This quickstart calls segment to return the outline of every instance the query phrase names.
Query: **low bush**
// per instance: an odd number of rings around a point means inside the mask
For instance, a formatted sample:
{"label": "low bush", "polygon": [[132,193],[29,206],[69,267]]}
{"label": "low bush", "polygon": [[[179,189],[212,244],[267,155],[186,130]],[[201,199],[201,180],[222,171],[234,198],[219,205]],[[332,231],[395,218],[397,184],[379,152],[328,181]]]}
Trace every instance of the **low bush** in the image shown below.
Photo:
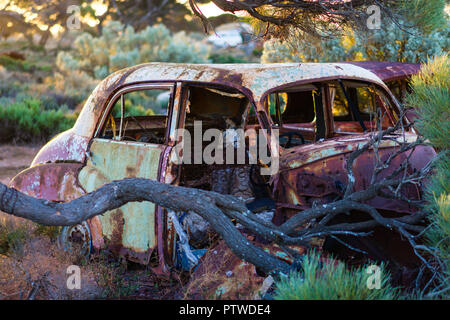
{"label": "low bush", "polygon": [[318,253],[312,252],[304,257],[302,264],[302,270],[298,272],[292,272],[288,277],[284,278],[277,282],[274,297],[278,300],[378,300],[395,299],[399,297],[399,290],[391,286],[389,282],[389,275],[385,269],[385,265],[379,265],[380,276],[379,289],[375,288],[370,289],[368,283],[372,274],[367,272],[367,267],[360,267],[351,269],[347,268],[344,263],[332,258],[321,258]]}
{"label": "low bush", "polygon": [[0,224],[0,254],[6,255],[15,252],[15,253],[20,252],[25,241],[28,237],[28,232],[26,228],[21,226],[14,226],[7,224]]}
{"label": "low bush", "polygon": [[10,56],[6,55],[0,55],[0,65],[4,66],[6,69],[11,71],[28,72],[41,71],[50,72],[51,70],[51,66],[45,65],[39,65],[27,62],[22,60],[11,58]]}
{"label": "low bush", "polygon": [[411,82],[412,92],[407,98],[407,102],[410,107],[414,108],[419,115],[419,117],[415,124],[419,131],[436,147],[442,150],[450,148],[450,143],[448,138],[450,133],[450,59],[448,55],[444,55],[431,60],[422,66],[420,73],[412,77]]}
{"label": "low bush", "polygon": [[58,110],[45,110],[40,99],[28,98],[6,105],[0,105],[0,142],[27,142],[36,143],[46,141],[59,133],[72,127],[75,120],[73,115],[67,114],[67,108],[62,108]]}
{"label": "low bush", "polygon": [[427,209],[432,213],[429,218],[430,226],[425,233],[426,242],[434,251],[439,261],[439,282],[429,293],[421,292],[426,297],[430,297],[448,299],[449,295],[450,271],[450,152],[450,60],[448,54],[432,59],[422,66],[420,73],[412,77],[411,84],[412,92],[405,98],[408,106],[414,108],[418,115],[415,125],[419,132],[440,152],[440,156],[435,166],[435,170],[427,189],[427,196],[429,204]]}
{"label": "low bush", "polygon": [[244,59],[230,55],[226,54],[212,53],[209,57],[212,63],[217,64],[225,64],[244,63],[248,63],[248,61]]}
{"label": "low bush", "polygon": [[1,82],[0,85],[0,97],[3,98],[13,98],[19,93],[22,91],[22,87],[18,84],[14,82]]}

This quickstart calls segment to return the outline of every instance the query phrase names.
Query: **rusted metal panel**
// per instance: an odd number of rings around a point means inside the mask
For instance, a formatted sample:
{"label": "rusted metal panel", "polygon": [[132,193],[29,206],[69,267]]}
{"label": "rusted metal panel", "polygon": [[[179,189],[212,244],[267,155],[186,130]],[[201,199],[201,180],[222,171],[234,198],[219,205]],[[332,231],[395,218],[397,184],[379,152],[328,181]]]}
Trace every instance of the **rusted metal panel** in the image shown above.
{"label": "rusted metal panel", "polygon": [[[318,160],[345,153],[347,153],[362,147],[370,140],[372,133],[365,133],[367,134],[355,135],[351,135],[319,141],[315,143],[307,145],[303,145],[291,148],[282,153],[280,159],[280,166],[281,170],[289,168],[296,168]],[[383,140],[379,146],[380,149],[385,148],[398,146],[395,142],[388,140]],[[414,142],[417,136],[411,133],[406,133],[405,136],[406,142]]]}
{"label": "rusted metal panel", "polygon": [[[159,160],[165,146],[140,143],[108,140],[104,139],[94,139],[89,150],[91,155],[86,165],[79,174],[79,181],[87,192],[94,191],[106,183],[116,180],[132,177],[146,178],[156,180],[158,176]],[[155,204],[148,202],[136,202],[127,204],[116,210],[111,211],[99,217],[101,224],[103,235],[109,240],[111,248],[119,254],[127,255],[130,260],[146,263],[152,250],[156,247]]]}
{"label": "rusted metal panel", "polygon": [[45,164],[29,168],[23,171],[11,180],[10,186],[30,196],[42,199],[46,199],[52,201],[63,202],[75,199],[84,194],[84,190],[78,185],[77,180],[78,173],[82,166],[81,164],[71,163],[60,163],[52,164]]}
{"label": "rusted metal panel", "polygon": [[[169,271],[167,264],[172,265],[175,259],[176,247],[176,232],[171,219],[169,219],[167,210],[159,206],[158,205],[156,212],[157,239],[158,243],[158,250],[159,264],[157,272],[165,273]],[[173,165],[173,162],[169,161],[173,152],[173,147],[167,147],[164,152],[161,158],[158,178],[160,182],[171,184],[178,184],[177,180],[179,167]],[[178,108],[173,112],[178,114]],[[169,142],[174,140],[171,138]]]}
{"label": "rusted metal panel", "polygon": [[[14,177],[10,182],[10,186],[30,196],[51,201],[61,202],[65,202],[73,200],[85,194],[85,191],[78,182],[78,173],[84,165],[75,163],[48,163],[34,166],[23,171]],[[88,220],[91,231],[91,238],[93,247],[100,250],[104,245],[100,221],[97,216]]]}
{"label": "rusted metal panel", "polygon": [[402,79],[406,79],[419,72],[421,67],[421,64],[410,63],[379,61],[353,61],[351,62],[345,62],[347,63],[361,67],[371,71],[377,75],[382,81],[387,82]]}
{"label": "rusted metal panel", "polygon": [[[369,140],[363,136],[353,137],[348,136],[319,143],[298,147],[282,156],[280,174],[273,179],[275,184],[274,196],[279,203],[275,220],[280,223],[299,211],[310,207],[314,204],[328,203],[340,198],[347,184],[348,177],[346,167],[347,158],[352,151],[362,147]],[[363,190],[369,188],[375,161],[375,157],[371,149],[355,160],[354,164],[355,186],[355,191]],[[367,202],[378,209],[401,213],[411,213],[417,210],[404,201],[377,197]],[[417,146],[410,158],[410,170],[417,170],[424,167],[436,154],[433,148],[426,146]],[[390,154],[399,149],[393,141],[387,140],[380,144],[379,154],[382,162],[387,160]],[[380,173],[378,179],[382,179],[399,167],[410,153],[406,152],[392,161],[390,167]],[[419,200],[421,195],[417,186],[412,184],[404,187],[401,192],[410,199]],[[407,141],[412,142],[416,136],[412,134],[406,134]]]}
{"label": "rusted metal panel", "polygon": [[70,161],[82,163],[85,158],[85,153],[90,139],[82,136],[78,135],[71,129],[60,134],[47,143],[38,153],[30,166],[51,162],[62,161]]}
{"label": "rusted metal panel", "polygon": [[[265,278],[264,276],[258,274],[255,266],[238,258],[232,252],[222,240],[216,245],[209,249],[200,260],[200,263],[192,274],[190,281],[187,286],[187,299],[255,299],[254,295],[261,287]],[[254,242],[254,244],[283,261],[293,263],[293,256],[276,245],[269,244],[263,245],[258,242]],[[303,255],[306,251],[305,247],[299,246],[287,246],[299,256]],[[247,236],[250,242],[254,240],[254,236]]]}

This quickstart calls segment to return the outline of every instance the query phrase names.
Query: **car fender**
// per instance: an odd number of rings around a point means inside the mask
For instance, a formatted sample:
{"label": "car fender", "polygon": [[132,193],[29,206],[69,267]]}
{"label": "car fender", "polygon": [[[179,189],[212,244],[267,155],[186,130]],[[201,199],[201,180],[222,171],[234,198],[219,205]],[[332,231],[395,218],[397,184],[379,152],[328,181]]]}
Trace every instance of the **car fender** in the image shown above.
{"label": "car fender", "polygon": [[[78,181],[78,176],[80,171],[84,165],[80,163],[47,163],[28,168],[22,171],[11,180],[9,186],[27,195],[37,198],[57,202],[68,202],[80,197],[87,193],[80,185]],[[93,248],[100,249],[104,244],[101,223],[97,216],[87,220],[90,228]]]}

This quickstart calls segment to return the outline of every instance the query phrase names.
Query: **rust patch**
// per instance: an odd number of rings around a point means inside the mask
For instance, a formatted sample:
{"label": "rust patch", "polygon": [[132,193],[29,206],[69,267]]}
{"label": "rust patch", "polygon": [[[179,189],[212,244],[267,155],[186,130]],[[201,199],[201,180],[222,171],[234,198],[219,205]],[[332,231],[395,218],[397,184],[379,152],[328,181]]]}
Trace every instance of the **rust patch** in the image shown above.
{"label": "rust patch", "polygon": [[43,147],[36,156],[31,165],[32,167],[38,164],[42,164],[50,162],[66,161],[70,161],[82,163],[85,159],[85,155],[87,148],[90,139],[76,134],[71,129],[58,135]]}
{"label": "rust patch", "polygon": [[118,255],[120,255],[122,247],[122,236],[124,228],[125,221],[123,216],[123,212],[119,209],[116,209],[115,211],[111,213],[109,218],[111,219],[113,223],[112,222],[113,227],[111,236],[107,244],[108,248],[114,253]]}
{"label": "rust patch", "polygon": [[82,165],[74,163],[58,163],[54,164],[45,164],[29,168],[23,171],[11,180],[10,186],[30,196],[51,201],[64,202],[77,198],[83,194],[84,194],[84,190],[78,185],[77,179],[78,173]]}
{"label": "rust patch", "polygon": [[123,257],[128,260],[138,263],[146,265],[150,262],[149,261],[150,257],[153,250],[152,248],[147,250],[146,252],[137,252],[131,248],[121,247],[119,251],[119,256]]}
{"label": "rust patch", "polygon": [[126,176],[129,177],[135,177],[136,175],[136,171],[134,167],[128,166],[126,168]]}
{"label": "rust patch", "polygon": [[237,258],[225,244],[222,240],[218,245],[210,249],[201,259],[201,263],[191,276],[190,280],[185,289],[185,298],[190,299],[229,299],[233,300],[238,299],[242,300],[253,299],[253,295],[261,286],[265,278],[258,275],[254,266]]}
{"label": "rust patch", "polygon": [[102,249],[105,245],[103,237],[102,227],[100,219],[96,216],[86,221],[90,224],[89,225],[91,233],[92,243],[94,250],[95,250],[97,254],[101,248]]}
{"label": "rust patch", "polygon": [[219,70],[219,74],[218,75],[214,80],[220,83],[222,83],[226,84],[231,83],[234,85],[242,85],[243,81],[243,77],[242,74],[238,73],[231,72],[223,70]]}

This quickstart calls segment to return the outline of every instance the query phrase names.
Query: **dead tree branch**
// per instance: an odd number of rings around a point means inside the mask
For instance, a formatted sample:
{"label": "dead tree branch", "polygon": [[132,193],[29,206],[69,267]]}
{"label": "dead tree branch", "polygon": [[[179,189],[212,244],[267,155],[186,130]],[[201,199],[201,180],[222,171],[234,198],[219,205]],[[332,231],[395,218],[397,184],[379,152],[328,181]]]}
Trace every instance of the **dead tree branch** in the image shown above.
{"label": "dead tree branch", "polygon": [[[111,182],[93,192],[67,203],[57,203],[31,197],[0,183],[0,210],[15,216],[25,218],[44,225],[63,226],[73,225],[120,207],[129,202],[149,201],[174,212],[195,212],[209,222],[210,226],[220,235],[232,251],[240,258],[251,263],[266,273],[276,270],[287,272],[289,265],[251,243],[237,228],[233,220],[243,226],[251,233],[279,246],[296,245],[308,246],[312,238],[319,237],[345,235],[357,237],[369,236],[371,228],[382,226],[391,230],[395,230],[408,240],[419,258],[426,263],[426,259],[419,253],[425,249],[416,243],[417,235],[423,233],[424,227],[419,225],[426,217],[428,213],[420,208],[413,214],[391,218],[384,217],[378,210],[365,202],[379,196],[397,199],[415,204],[399,192],[407,184],[418,183],[428,176],[432,168],[432,162],[418,170],[409,172],[411,153],[420,145],[425,144],[421,139],[411,142],[407,142],[403,133],[407,127],[400,121],[397,125],[375,133],[365,145],[349,154],[346,166],[348,177],[348,183],[343,198],[327,204],[318,205],[300,212],[278,226],[263,220],[247,209],[244,203],[234,196],[220,194],[215,192],[166,184],[146,179],[132,178]],[[384,141],[395,141],[398,146],[383,163],[378,155],[374,155],[375,166],[370,186],[364,190],[354,190],[355,177],[353,171],[354,162],[360,155],[370,151],[377,152]],[[331,224],[332,218],[353,211],[366,212],[370,220],[359,222]],[[394,159],[401,156],[403,160],[402,164],[380,179],[380,173],[389,167]],[[433,267],[427,264],[430,269],[434,271]]]}
{"label": "dead tree branch", "polygon": [[129,202],[142,201],[149,201],[176,212],[186,212],[193,211],[209,222],[211,226],[225,241],[230,248],[238,257],[259,267],[264,273],[276,269],[283,271],[287,270],[288,265],[257,247],[253,245],[239,232],[231,221],[223,214],[223,210],[230,210],[240,212],[247,212],[246,207],[240,200],[232,196],[198,189],[179,187],[145,179],[133,178],[112,182],[93,192],[67,203],[57,203],[31,197],[6,186],[0,183],[0,210],[13,215],[31,220],[44,225],[58,226],[65,226],[74,225],[93,217],[119,207]]}
{"label": "dead tree branch", "polygon": [[[399,21],[396,14],[398,3],[392,0],[360,0],[338,1],[318,0],[320,1],[300,0],[277,1],[269,0],[211,0],[215,5],[224,11],[232,13],[239,12],[244,12],[253,18],[267,24],[267,27],[274,27],[276,33],[280,34],[287,28],[292,27],[307,34],[320,37],[330,37],[336,34],[344,26],[349,26],[361,29],[366,28],[366,22],[369,15],[366,9],[372,5],[376,5],[380,10],[382,15],[388,17],[394,22]],[[208,30],[208,20],[199,9],[195,0],[190,0],[189,3],[194,15],[200,18],[204,26],[205,30]]]}

